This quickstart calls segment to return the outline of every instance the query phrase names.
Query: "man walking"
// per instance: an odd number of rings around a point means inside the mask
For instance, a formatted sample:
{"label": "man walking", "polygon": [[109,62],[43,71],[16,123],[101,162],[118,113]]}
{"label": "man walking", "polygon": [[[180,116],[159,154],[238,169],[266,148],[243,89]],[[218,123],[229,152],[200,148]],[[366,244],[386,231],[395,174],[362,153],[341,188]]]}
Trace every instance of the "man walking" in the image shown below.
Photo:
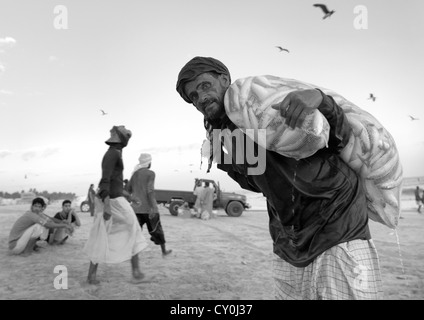
{"label": "man walking", "polygon": [[99,184],[99,193],[100,199],[95,197],[95,218],[85,247],[85,251],[88,255],[90,259],[90,263],[87,281],[91,284],[97,284],[100,282],[96,279],[98,263],[119,263],[131,259],[132,273],[133,277],[136,282],[140,282],[145,280],[145,276],[140,270],[138,253],[147,247],[147,243],[143,236],[132,207],[123,195],[123,171],[124,167],[122,157],[122,149],[127,146],[128,142],[131,137],[132,133],[123,126],[114,126],[110,131],[111,135],[109,139],[105,142],[109,147],[104,156],[102,162],[102,177]]}
{"label": "man walking", "polygon": [[139,162],[135,167],[127,187],[130,194],[131,204],[136,214],[138,220],[141,228],[146,223],[151,238],[149,239],[161,247],[162,255],[165,256],[169,255],[173,250],[166,250],[166,243],[163,229],[161,224],[160,215],[154,192],[155,172],[150,169],[151,167],[152,158],[150,154],[146,153],[142,153],[139,157]]}

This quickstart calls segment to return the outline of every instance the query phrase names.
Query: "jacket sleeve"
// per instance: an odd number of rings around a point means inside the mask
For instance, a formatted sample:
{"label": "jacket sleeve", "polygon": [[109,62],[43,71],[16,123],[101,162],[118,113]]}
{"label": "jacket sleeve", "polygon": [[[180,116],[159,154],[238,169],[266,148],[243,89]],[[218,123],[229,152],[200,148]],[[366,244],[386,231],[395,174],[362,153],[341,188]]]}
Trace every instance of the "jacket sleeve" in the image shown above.
{"label": "jacket sleeve", "polygon": [[321,90],[317,89],[319,91],[320,91],[323,98],[322,102],[318,109],[324,116],[327,120],[330,126],[330,131],[329,138],[328,147],[335,152],[338,153],[347,145],[352,130],[347,118],[342,108],[339,106],[337,104],[331,96],[324,94]]}
{"label": "jacket sleeve", "polygon": [[241,188],[251,191],[261,193],[262,191],[258,188],[254,182],[250,177],[235,171],[232,166],[231,164],[218,164],[217,167],[221,170],[227,172],[228,175],[235,181],[239,184]]}
{"label": "jacket sleeve", "polygon": [[103,201],[108,195],[109,197],[110,189],[110,183],[113,171],[116,165],[120,158],[119,159],[119,154],[118,152],[114,152],[110,149],[109,149],[104,156],[102,162],[102,177],[99,184],[99,194],[102,200]]}
{"label": "jacket sleeve", "polygon": [[152,172],[148,180],[147,187],[147,193],[150,205],[153,213],[158,213],[159,211],[157,204],[157,202],[155,197],[154,186],[155,178],[155,174],[156,173]]}

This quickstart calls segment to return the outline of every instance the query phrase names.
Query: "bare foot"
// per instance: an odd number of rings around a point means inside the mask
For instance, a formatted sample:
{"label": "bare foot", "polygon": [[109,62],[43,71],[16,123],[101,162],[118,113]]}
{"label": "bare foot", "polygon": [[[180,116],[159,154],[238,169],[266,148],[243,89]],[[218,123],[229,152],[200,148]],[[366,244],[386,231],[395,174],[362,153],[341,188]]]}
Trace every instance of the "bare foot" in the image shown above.
{"label": "bare foot", "polygon": [[132,278],[131,283],[136,284],[147,283],[151,282],[154,278],[154,276],[146,276],[143,274],[142,273],[140,278],[140,276],[136,277],[133,274],[133,280]]}
{"label": "bare foot", "polygon": [[20,256],[25,257],[29,256],[30,254],[31,256],[31,252],[24,252],[20,254]]}
{"label": "bare foot", "polygon": [[40,253],[40,249],[45,249],[45,247],[37,245],[35,245],[33,249],[34,252],[39,253]]}
{"label": "bare foot", "polygon": [[143,273],[138,270],[137,271],[133,271],[133,278],[137,280],[141,280],[146,276]]}
{"label": "bare foot", "polygon": [[68,238],[68,236],[67,236],[57,244],[62,245],[63,245]]}
{"label": "bare foot", "polygon": [[164,252],[162,252],[162,256],[164,257],[172,253],[172,250],[167,250]]}
{"label": "bare foot", "polygon": [[95,279],[87,279],[87,283],[92,285],[96,285],[100,284],[100,281]]}

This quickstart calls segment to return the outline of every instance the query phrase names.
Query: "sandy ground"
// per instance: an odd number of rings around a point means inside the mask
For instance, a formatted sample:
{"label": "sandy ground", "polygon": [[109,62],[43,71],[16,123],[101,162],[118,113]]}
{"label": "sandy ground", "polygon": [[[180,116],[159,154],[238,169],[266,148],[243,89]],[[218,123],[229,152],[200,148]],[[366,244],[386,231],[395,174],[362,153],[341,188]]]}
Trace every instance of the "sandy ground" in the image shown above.
{"label": "sandy ground", "polygon": [[[263,199],[250,199],[253,209],[245,211],[241,217],[236,218],[228,217],[224,211],[219,211],[216,219],[205,221],[197,219],[185,219],[170,215],[166,208],[161,208],[161,217],[168,248],[174,251],[169,257],[163,258],[159,247],[149,241],[149,247],[140,253],[141,267],[146,274],[155,277],[152,282],[135,285],[131,283],[130,266],[129,261],[120,264],[100,265],[98,275],[101,284],[97,286],[89,285],[85,283],[89,262],[82,250],[88,236],[92,220],[88,213],[78,212],[83,224],[72,238],[63,246],[47,246],[39,253],[35,253],[28,257],[10,256],[7,251],[7,243],[9,231],[17,217],[28,209],[28,205],[0,206],[0,299],[52,299],[60,299],[160,300],[164,299],[177,300],[181,299],[264,300],[274,299],[271,265],[273,254],[267,223],[268,219],[266,211],[255,209],[264,207]],[[413,202],[407,201],[396,233],[383,225],[371,222],[371,229],[380,257],[384,289],[384,298],[388,300],[423,300],[424,293],[424,216],[417,213]],[[59,265],[66,266],[68,275],[68,288],[59,290],[54,288],[54,282],[59,273],[54,273],[54,268]],[[51,216],[60,210],[60,202],[49,206],[45,212]],[[142,230],[145,237],[149,239],[147,230]],[[397,235],[401,243],[398,248]]]}

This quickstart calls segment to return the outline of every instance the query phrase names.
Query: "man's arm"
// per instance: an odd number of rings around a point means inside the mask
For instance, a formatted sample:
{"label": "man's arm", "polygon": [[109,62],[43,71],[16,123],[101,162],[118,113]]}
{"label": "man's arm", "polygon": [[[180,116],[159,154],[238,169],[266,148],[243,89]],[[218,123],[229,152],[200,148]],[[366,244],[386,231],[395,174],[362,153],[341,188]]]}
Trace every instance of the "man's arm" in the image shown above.
{"label": "man's arm", "polygon": [[330,126],[329,142],[328,143],[329,148],[339,153],[347,144],[352,131],[352,129],[346,116],[346,115],[341,107],[337,105],[337,104],[331,96],[324,94],[321,90],[317,89],[321,94],[323,98],[322,103],[318,106],[318,110],[322,113],[327,120]]}
{"label": "man's arm", "polygon": [[[75,225],[79,227],[81,226],[81,222],[78,215],[77,214],[74,210],[71,210],[70,215],[72,217],[72,215],[75,219]],[[70,222],[72,222],[72,218],[70,220]]]}
{"label": "man's arm", "polygon": [[155,174],[152,170],[152,173],[148,179],[147,188],[147,193],[151,209],[152,209],[151,214],[155,214],[159,213],[159,208],[158,210],[157,202],[155,197],[154,186],[155,178]]}
{"label": "man's arm", "polygon": [[120,157],[119,150],[109,149],[104,156],[102,162],[102,177],[99,184],[99,195],[103,202],[104,203],[103,214],[105,220],[109,220],[112,215],[110,205],[110,182],[112,174],[117,162],[119,161]]}
{"label": "man's arm", "polygon": [[43,224],[43,226],[50,229],[59,228],[65,228],[69,230],[71,232],[73,232],[73,228],[72,225],[71,225],[66,222],[57,223],[50,219],[51,220],[49,220]]}
{"label": "man's arm", "polygon": [[241,188],[251,191],[259,193],[263,192],[256,186],[256,185],[252,179],[248,176],[239,173],[234,170],[231,164],[227,164],[221,163],[222,164],[217,164],[218,169],[225,171],[231,178],[239,184]]}
{"label": "man's arm", "polygon": [[339,152],[347,145],[352,129],[343,110],[337,104],[331,96],[325,95],[320,89],[307,89],[305,90],[299,90],[291,92],[286,96],[282,102],[272,106],[272,108],[280,111],[281,116],[286,119],[286,124],[292,128],[301,127],[307,115],[318,109],[324,116],[330,125],[329,148],[335,152]]}
{"label": "man's arm", "polygon": [[57,217],[59,213],[57,214],[53,217],[50,217],[46,215],[46,217],[47,217],[53,221],[53,222],[57,223],[61,223],[64,221],[61,219],[57,218]]}

